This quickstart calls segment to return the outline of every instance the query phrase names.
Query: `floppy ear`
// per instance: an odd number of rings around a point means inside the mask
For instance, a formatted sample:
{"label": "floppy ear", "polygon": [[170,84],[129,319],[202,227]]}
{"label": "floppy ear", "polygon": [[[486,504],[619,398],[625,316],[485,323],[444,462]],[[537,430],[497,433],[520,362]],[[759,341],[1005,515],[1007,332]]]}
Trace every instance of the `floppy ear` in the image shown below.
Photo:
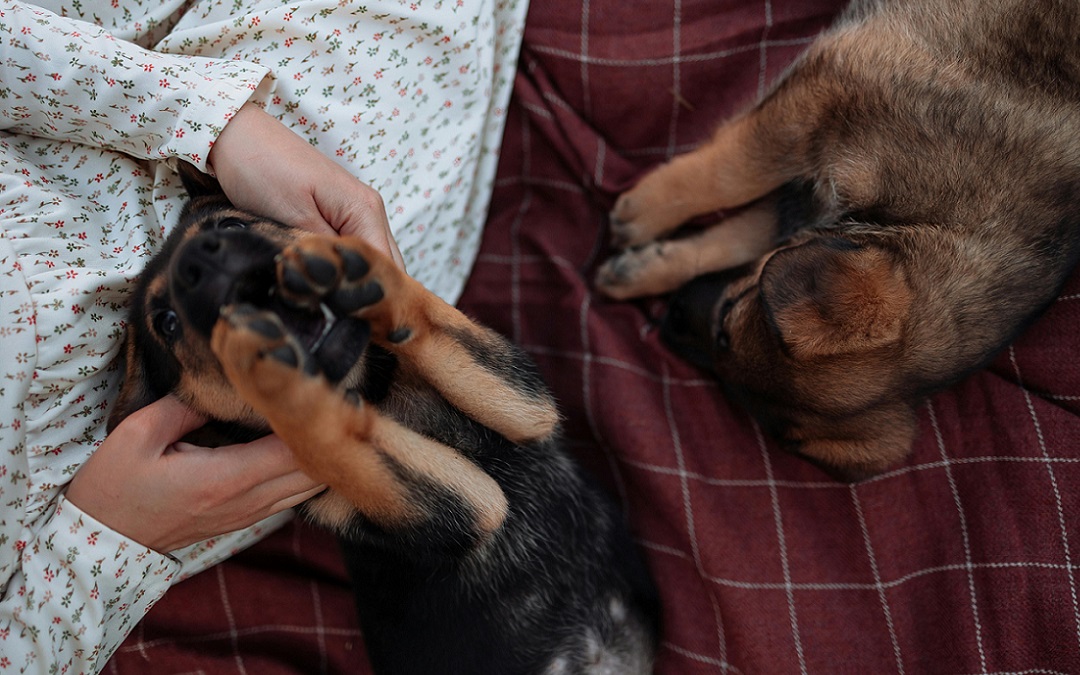
{"label": "floppy ear", "polygon": [[107,432],[111,433],[126,417],[155,401],[158,397],[152,391],[147,378],[145,370],[134,348],[134,340],[129,331],[125,339],[125,355],[124,380],[107,422]]}
{"label": "floppy ear", "polygon": [[765,265],[760,278],[760,292],[769,319],[781,337],[788,352],[796,358],[858,353],[885,346],[899,340],[911,305],[911,290],[900,267],[889,252],[874,246],[860,246],[843,239],[819,239],[798,246],[778,251]]}
{"label": "floppy ear", "polygon": [[178,161],[178,172],[182,183],[190,198],[193,199],[206,196],[215,197],[225,197],[224,192],[216,179],[208,174],[202,172],[186,161]]}

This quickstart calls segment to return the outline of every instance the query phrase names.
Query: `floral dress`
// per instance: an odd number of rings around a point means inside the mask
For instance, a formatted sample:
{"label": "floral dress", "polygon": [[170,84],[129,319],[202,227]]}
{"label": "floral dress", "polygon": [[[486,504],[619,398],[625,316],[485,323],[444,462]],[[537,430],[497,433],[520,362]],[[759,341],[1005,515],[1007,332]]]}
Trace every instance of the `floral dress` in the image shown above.
{"label": "floral dress", "polygon": [[0,0],[0,672],[94,673],[155,601],[177,580],[204,569],[250,543],[283,521],[283,517],[164,556],[110,530],[64,499],[64,486],[104,438],[104,424],[118,387],[119,345],[129,284],[173,226],[184,196],[171,164],[179,158],[205,169],[208,148],[243,103],[253,101],[381,193],[408,271],[444,299],[455,302],[475,255],[485,217],[527,0],[110,0],[44,0],[33,5]]}

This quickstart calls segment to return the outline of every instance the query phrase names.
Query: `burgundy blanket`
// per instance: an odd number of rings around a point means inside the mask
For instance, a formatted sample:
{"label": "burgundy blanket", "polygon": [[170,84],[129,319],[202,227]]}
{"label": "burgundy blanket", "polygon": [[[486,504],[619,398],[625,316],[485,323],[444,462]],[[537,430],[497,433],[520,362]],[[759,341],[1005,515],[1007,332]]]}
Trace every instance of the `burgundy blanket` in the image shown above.
{"label": "burgundy blanket", "polygon": [[[461,307],[528,348],[560,400],[571,447],[604,480],[627,514],[663,593],[664,626],[657,673],[1067,673],[1080,671],[1080,490],[1080,365],[1080,279],[1075,276],[1045,316],[983,371],[933,399],[920,410],[921,431],[912,457],[894,471],[857,485],[839,484],[803,460],[781,453],[746,414],[729,404],[712,380],[664,351],[654,326],[663,302],[613,303],[598,298],[589,279],[607,252],[607,213],[615,198],[650,167],[701,142],[718,121],[753,100],[831,19],[842,3],[832,0],[676,0],[670,3],[589,0],[579,3],[533,1],[484,248]],[[368,673],[337,546],[327,534],[295,524],[234,559],[178,586],[143,621],[108,666],[112,673]]]}

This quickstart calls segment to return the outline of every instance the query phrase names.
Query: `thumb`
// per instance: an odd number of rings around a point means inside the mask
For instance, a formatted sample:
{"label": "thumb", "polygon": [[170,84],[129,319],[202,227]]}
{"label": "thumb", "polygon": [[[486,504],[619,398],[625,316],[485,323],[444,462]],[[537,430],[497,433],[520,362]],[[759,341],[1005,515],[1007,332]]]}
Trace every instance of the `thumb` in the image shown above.
{"label": "thumb", "polygon": [[127,426],[134,429],[141,437],[143,446],[158,453],[164,447],[173,443],[192,431],[204,425],[208,421],[205,417],[189,408],[174,396],[169,395],[135,412],[122,422],[120,427]]}

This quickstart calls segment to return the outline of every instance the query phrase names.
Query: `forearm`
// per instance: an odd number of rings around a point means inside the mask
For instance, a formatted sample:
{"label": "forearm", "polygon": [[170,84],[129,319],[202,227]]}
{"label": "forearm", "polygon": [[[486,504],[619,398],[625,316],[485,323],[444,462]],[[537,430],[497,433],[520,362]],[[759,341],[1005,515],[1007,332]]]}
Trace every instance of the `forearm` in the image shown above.
{"label": "forearm", "polygon": [[238,61],[156,53],[115,38],[94,24],[61,17],[31,5],[5,0],[0,6],[0,41],[5,46],[0,61],[0,128],[36,136],[76,142],[117,151],[146,159],[181,158],[203,169],[215,138],[230,118],[250,98],[270,72],[264,67]]}

